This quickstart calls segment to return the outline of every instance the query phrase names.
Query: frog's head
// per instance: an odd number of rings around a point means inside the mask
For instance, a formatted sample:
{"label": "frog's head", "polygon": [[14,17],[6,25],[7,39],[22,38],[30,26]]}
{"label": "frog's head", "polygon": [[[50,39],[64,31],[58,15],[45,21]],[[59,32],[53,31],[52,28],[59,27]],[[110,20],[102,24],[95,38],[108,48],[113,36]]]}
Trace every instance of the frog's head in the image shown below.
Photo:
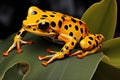
{"label": "frog's head", "polygon": [[23,21],[23,27],[26,31],[42,36],[48,36],[55,35],[55,33],[54,32],[50,32],[50,27],[49,20],[47,19],[41,19],[43,14],[45,14],[45,12],[34,6],[33,6],[31,7],[30,7],[28,11],[28,15],[26,19],[26,20]]}

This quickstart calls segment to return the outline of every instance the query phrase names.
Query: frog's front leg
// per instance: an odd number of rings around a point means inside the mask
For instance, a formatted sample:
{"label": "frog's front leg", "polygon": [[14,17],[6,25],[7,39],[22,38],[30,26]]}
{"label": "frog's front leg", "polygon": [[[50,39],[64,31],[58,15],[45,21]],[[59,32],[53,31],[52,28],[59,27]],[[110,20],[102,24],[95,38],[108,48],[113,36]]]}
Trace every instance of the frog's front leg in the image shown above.
{"label": "frog's front leg", "polygon": [[57,39],[65,42],[65,44],[61,50],[59,52],[55,51],[50,51],[55,54],[45,56],[41,56],[37,57],[40,59],[38,60],[49,59],[47,62],[42,62],[43,65],[46,66],[50,63],[56,59],[60,59],[64,58],[69,55],[69,53],[75,46],[77,42],[74,38],[64,34],[61,34],[57,37],[59,38]]}
{"label": "frog's front leg", "polygon": [[23,41],[22,38],[25,34],[26,32],[22,27],[21,30],[18,32],[14,38],[14,42],[13,43],[6,52],[3,53],[3,56],[8,56],[11,50],[13,50],[16,46],[17,50],[17,53],[21,53],[22,52],[21,45],[22,44],[31,44],[33,42],[29,41]]}

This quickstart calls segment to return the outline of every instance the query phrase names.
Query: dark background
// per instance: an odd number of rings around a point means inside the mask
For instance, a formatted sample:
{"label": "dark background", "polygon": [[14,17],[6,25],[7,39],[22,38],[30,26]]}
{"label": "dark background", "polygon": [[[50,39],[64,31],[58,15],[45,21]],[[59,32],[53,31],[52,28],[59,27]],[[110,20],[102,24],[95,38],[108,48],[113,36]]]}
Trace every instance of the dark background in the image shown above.
{"label": "dark background", "polygon": [[[0,0],[0,39],[4,39],[11,35],[11,34],[16,32],[20,29],[22,24],[22,20],[24,20],[25,19],[27,15],[27,11],[30,6],[34,5],[40,8],[40,9],[47,10],[52,10],[57,11],[71,15],[78,18],[81,18],[81,16],[88,7],[94,3],[99,1],[101,0]],[[118,36],[119,36],[120,32],[120,22],[119,24],[120,18],[120,0],[117,0],[118,7],[118,11],[117,26],[115,35]]]}

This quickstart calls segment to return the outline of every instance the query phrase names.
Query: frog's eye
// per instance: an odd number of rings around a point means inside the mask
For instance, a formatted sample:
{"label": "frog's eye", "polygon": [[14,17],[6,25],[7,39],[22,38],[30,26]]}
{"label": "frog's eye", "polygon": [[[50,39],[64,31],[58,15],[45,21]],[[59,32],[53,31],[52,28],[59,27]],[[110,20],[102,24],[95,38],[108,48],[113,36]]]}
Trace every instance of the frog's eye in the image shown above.
{"label": "frog's eye", "polygon": [[41,22],[38,26],[39,29],[44,31],[48,29],[49,27],[49,23],[47,22]]}
{"label": "frog's eye", "polygon": [[34,15],[38,13],[36,11],[32,11],[31,14]]}

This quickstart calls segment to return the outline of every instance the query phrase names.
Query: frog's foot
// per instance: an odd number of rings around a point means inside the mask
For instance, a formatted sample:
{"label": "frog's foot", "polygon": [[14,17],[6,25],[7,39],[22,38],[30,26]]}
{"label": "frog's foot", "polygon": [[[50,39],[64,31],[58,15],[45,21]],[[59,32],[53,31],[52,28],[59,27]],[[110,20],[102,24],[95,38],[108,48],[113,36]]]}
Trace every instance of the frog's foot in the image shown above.
{"label": "frog's foot", "polygon": [[46,62],[42,62],[43,67],[44,66],[47,66],[49,64],[53,61],[57,59],[59,59],[64,58],[64,57],[63,53],[59,52],[55,52],[57,53],[55,54],[44,56],[38,56],[38,59],[41,60],[50,59]]}
{"label": "frog's foot", "polygon": [[32,41],[24,41],[19,38],[15,38],[13,43],[6,52],[3,53],[3,56],[8,56],[11,50],[12,51],[16,46],[17,48],[17,52],[18,54],[22,52],[21,45],[22,44],[32,44]]}
{"label": "frog's foot", "polygon": [[[53,55],[48,55],[46,56],[38,56],[39,61],[40,60],[43,60],[51,58]],[[44,66],[46,66],[50,63],[46,62],[43,62],[41,64]]]}
{"label": "frog's foot", "polygon": [[15,45],[17,46],[17,52],[18,54],[22,52],[21,45],[22,44],[28,44],[28,45],[32,44],[32,41],[28,40],[30,41],[25,41],[21,40],[19,44]]}

